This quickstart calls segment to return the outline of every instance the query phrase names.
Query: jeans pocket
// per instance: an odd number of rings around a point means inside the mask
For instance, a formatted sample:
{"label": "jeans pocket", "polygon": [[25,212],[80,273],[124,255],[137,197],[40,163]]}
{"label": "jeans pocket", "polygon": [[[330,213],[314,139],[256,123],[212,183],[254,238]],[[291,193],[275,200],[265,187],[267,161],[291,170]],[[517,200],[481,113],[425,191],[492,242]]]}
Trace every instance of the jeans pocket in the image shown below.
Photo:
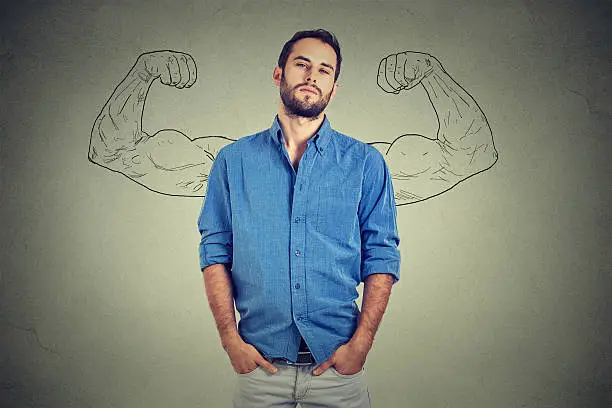
{"label": "jeans pocket", "polygon": [[258,371],[262,369],[261,366],[258,365],[256,368],[248,372],[244,373],[237,373],[238,376],[244,376],[242,377],[250,376],[254,375]]}
{"label": "jeans pocket", "polygon": [[364,371],[363,368],[358,372],[353,374],[342,374],[339,372],[338,372],[336,368],[332,366],[330,369],[335,375],[342,378],[349,379],[357,377],[363,374]]}

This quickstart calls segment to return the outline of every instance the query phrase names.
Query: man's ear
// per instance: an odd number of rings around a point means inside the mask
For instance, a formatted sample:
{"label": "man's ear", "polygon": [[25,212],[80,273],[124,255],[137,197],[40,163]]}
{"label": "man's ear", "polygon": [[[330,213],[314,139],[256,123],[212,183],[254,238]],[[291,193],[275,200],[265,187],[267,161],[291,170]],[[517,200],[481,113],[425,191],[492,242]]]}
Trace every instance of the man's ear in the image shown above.
{"label": "man's ear", "polygon": [[330,101],[334,99],[337,89],[339,85],[337,82],[335,83],[334,83],[332,91],[330,97]]}
{"label": "man's ear", "polygon": [[274,83],[278,86],[280,86],[282,75],[282,68],[281,68],[278,66],[274,69],[272,77],[274,81]]}

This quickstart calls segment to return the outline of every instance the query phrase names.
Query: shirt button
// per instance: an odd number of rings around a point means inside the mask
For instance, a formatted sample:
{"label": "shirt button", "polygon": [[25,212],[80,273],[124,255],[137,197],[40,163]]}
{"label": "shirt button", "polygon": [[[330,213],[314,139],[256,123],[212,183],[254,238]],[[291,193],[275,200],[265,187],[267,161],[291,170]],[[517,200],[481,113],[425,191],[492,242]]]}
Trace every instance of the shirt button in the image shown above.
{"label": "shirt button", "polygon": [[296,256],[300,256],[300,251],[298,250],[296,250],[295,253]]}
{"label": "shirt button", "polygon": [[296,283],[295,286],[296,289],[300,289],[301,286],[300,283]]}
{"label": "shirt button", "polygon": [[300,218],[298,217],[296,217],[295,220],[296,223],[299,223],[300,222]]}

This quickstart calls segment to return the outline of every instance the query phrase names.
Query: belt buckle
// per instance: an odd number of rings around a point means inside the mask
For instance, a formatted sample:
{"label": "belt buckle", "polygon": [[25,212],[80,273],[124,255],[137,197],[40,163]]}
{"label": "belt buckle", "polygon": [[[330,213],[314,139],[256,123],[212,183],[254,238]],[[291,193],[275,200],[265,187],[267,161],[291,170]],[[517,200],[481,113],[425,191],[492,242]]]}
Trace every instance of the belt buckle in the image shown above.
{"label": "belt buckle", "polygon": [[306,365],[310,365],[314,363],[314,360],[311,352],[309,351],[307,352],[298,352],[298,356],[295,365],[306,366]]}

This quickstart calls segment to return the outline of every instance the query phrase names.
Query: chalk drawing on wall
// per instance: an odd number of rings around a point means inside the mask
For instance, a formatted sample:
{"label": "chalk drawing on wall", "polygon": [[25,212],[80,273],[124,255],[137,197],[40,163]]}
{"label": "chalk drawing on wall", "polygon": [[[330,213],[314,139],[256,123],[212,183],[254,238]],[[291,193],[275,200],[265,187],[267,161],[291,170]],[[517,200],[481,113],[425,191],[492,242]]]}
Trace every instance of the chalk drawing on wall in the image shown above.
{"label": "chalk drawing on wall", "polygon": [[[225,136],[205,136],[192,139],[176,129],[162,129],[150,136],[143,130],[142,121],[148,90],[157,79],[163,84],[181,89],[191,87],[197,79],[197,68],[194,58],[187,53],[168,50],[161,50],[141,54],[125,77],[116,87],[94,122],[91,134],[88,158],[91,162],[118,173],[154,192],[165,195],[187,197],[204,197],[210,169],[219,149],[236,140]],[[489,124],[483,112],[471,95],[452,78],[436,58],[429,54],[411,51],[388,55],[379,62],[377,84],[385,93],[396,94],[408,91],[419,85],[425,89],[438,121],[437,134],[431,137],[415,134],[402,134],[391,142],[379,141],[367,142],[383,154],[391,173],[397,206],[419,202],[446,192],[465,180],[492,167],[498,158]]]}

